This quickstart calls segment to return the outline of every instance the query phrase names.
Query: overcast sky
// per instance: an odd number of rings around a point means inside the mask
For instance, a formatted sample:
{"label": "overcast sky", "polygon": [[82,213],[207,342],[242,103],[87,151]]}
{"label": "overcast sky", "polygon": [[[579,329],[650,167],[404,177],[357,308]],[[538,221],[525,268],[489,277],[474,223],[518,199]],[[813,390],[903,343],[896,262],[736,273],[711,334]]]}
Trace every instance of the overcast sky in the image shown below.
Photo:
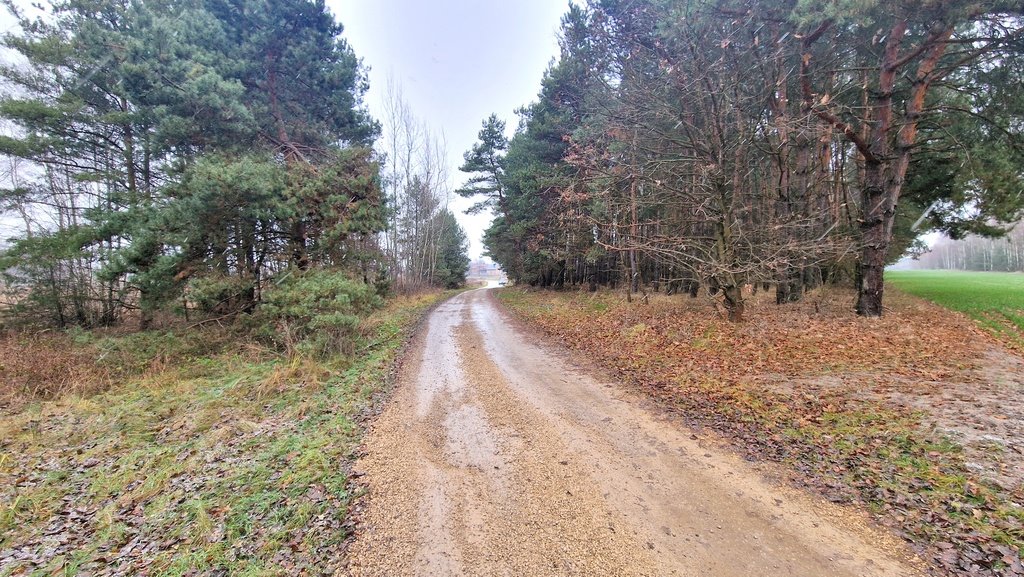
{"label": "overcast sky", "polygon": [[[569,0],[327,0],[336,17],[345,27],[345,35],[356,53],[369,68],[370,91],[366,99],[370,110],[379,120],[382,99],[389,77],[399,84],[413,112],[436,133],[443,133],[447,143],[450,173],[453,186],[461,186],[467,175],[458,171],[464,153],[475,141],[483,120],[493,112],[506,121],[510,133],[518,123],[513,110],[536,99],[544,70],[558,53],[557,34],[561,15],[568,10]],[[469,217],[461,213],[469,202],[460,199],[452,206],[471,240],[470,256],[475,259],[482,253],[481,235],[490,220],[490,216]]]}

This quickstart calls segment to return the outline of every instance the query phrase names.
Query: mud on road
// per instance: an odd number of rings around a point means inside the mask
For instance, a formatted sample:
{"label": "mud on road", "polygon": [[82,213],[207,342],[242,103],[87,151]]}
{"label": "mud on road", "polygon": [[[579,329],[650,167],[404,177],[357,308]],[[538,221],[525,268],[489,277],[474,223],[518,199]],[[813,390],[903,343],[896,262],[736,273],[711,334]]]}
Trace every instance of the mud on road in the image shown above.
{"label": "mud on road", "polygon": [[918,565],[898,539],[868,524],[865,517],[769,482],[756,470],[732,454],[701,443],[691,432],[658,416],[613,383],[594,378],[562,355],[509,325],[486,291],[479,290],[461,294],[433,311],[404,363],[397,389],[367,437],[357,471],[363,473],[367,492],[345,574],[353,576],[506,576],[525,577],[566,575],[665,576],[919,576]]}

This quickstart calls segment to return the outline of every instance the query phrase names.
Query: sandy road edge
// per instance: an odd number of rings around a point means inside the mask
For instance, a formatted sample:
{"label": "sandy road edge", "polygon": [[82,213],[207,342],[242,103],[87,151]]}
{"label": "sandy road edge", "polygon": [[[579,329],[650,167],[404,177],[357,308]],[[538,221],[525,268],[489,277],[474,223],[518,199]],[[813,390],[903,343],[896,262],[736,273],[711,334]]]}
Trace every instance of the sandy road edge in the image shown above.
{"label": "sandy road edge", "polygon": [[468,288],[440,299],[419,313],[419,317],[404,330],[402,341],[388,370],[382,386],[372,394],[367,404],[355,417],[355,424],[358,429],[359,442],[343,465],[342,472],[347,477],[346,494],[351,496],[348,505],[348,510],[342,526],[348,533],[338,549],[338,554],[342,559],[340,565],[343,570],[347,567],[350,547],[357,537],[357,529],[361,524],[368,493],[368,487],[363,475],[355,471],[356,461],[365,454],[366,436],[372,428],[373,424],[396,393],[404,365],[419,342],[425,338],[426,331],[422,330],[429,317],[436,309],[460,295],[471,290],[482,290]]}

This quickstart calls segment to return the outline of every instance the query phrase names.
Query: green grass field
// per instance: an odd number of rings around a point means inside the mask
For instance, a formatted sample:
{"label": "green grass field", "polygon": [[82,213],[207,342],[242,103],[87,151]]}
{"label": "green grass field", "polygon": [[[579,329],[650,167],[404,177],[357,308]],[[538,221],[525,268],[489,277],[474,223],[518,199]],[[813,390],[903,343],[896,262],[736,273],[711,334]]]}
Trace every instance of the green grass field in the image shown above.
{"label": "green grass field", "polygon": [[966,314],[986,328],[1018,345],[1024,344],[1024,274],[947,271],[895,271],[886,273],[886,279],[902,291],[928,300],[943,306]]}

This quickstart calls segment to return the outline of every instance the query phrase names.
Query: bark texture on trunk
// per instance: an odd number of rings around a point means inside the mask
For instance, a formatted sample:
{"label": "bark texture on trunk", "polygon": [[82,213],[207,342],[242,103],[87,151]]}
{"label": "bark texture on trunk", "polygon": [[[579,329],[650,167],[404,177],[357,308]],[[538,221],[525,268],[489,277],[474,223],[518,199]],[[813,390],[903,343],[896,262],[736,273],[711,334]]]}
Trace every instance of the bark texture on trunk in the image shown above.
{"label": "bark texture on trunk", "polygon": [[742,288],[739,286],[727,286],[723,288],[724,303],[728,316],[728,321],[736,323],[743,322],[745,309],[744,302],[742,298]]}
{"label": "bark texture on trunk", "polygon": [[[827,105],[828,98],[820,98],[812,91],[809,48],[833,23],[828,20],[804,40],[804,54],[801,69],[801,82],[805,103],[814,114],[830,126],[840,130],[857,149],[864,165],[861,200],[862,217],[860,222],[861,248],[857,270],[857,314],[870,317],[881,316],[883,312],[884,270],[891,241],[897,206],[915,142],[918,126],[929,88],[942,74],[935,71],[953,32],[953,26],[938,23],[925,38],[905,51],[901,50],[908,30],[908,20],[902,19],[896,22],[888,32],[879,67],[878,85],[867,99],[869,111],[860,121],[862,132],[839,118]],[[898,78],[911,75],[902,70],[913,61],[918,60],[917,71],[912,76],[903,112],[896,123],[893,98]]]}

